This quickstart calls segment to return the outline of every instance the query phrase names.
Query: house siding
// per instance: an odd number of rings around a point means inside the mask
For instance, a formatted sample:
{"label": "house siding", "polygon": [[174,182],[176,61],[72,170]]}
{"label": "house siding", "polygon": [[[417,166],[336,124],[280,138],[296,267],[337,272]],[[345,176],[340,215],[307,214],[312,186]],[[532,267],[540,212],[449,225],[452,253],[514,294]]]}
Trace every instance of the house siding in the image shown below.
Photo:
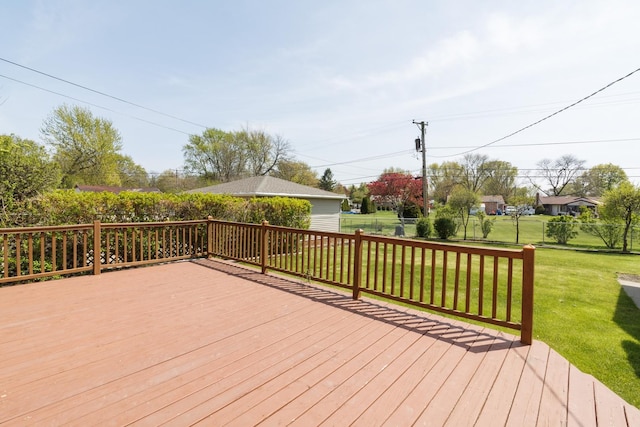
{"label": "house siding", "polygon": [[340,232],[340,212],[341,200],[308,199],[312,205],[310,230],[333,232]]}

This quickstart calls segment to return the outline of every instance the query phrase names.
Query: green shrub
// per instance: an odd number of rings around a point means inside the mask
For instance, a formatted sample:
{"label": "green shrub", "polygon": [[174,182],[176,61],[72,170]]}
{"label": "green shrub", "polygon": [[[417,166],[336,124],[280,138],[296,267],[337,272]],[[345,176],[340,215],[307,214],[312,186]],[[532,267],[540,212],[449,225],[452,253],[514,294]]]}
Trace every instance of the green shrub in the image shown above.
{"label": "green shrub", "polygon": [[429,219],[425,217],[418,219],[416,223],[416,232],[418,237],[421,237],[426,238],[430,237],[433,231],[433,228],[431,223]]}
{"label": "green shrub", "polygon": [[369,198],[370,197],[364,196],[361,203],[360,213],[363,214],[367,214],[371,213],[370,210],[370,206],[371,202]]}
{"label": "green shrub", "polygon": [[256,198],[249,200],[226,195],[195,193],[176,194],[124,192],[117,195],[112,193],[80,193],[70,190],[46,193],[20,204],[10,216],[11,220],[2,227],[75,224],[90,223],[96,219],[106,223],[150,222],[167,221],[201,220],[211,216],[216,219],[238,222],[259,223],[266,219],[270,224],[300,228],[308,228],[310,223],[311,204],[305,200],[279,197],[271,198]]}
{"label": "green shrub", "polygon": [[489,219],[484,212],[478,211],[476,215],[480,226],[483,237],[486,239],[492,230],[495,224],[495,219]]}
{"label": "green shrub", "polygon": [[573,217],[566,215],[555,217],[547,222],[546,232],[546,236],[555,239],[560,244],[566,244],[571,239],[576,237],[578,233],[576,229],[578,222]]}
{"label": "green shrub", "polygon": [[449,217],[440,217],[435,219],[433,226],[438,237],[442,239],[448,239],[456,234],[457,229],[457,225],[454,219]]}
{"label": "green shrub", "polygon": [[418,218],[423,215],[420,208],[417,204],[413,203],[406,203],[403,207],[403,211],[402,216],[405,218]]}

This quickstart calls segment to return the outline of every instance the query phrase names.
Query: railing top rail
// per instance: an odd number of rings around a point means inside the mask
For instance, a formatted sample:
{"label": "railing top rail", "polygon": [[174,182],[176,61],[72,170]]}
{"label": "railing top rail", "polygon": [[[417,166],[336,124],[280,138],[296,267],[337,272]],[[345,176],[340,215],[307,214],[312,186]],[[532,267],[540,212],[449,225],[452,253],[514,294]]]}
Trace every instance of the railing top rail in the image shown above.
{"label": "railing top rail", "polygon": [[89,229],[93,229],[93,224],[75,224],[73,225],[50,226],[28,227],[6,228],[0,228],[0,234],[34,233],[44,232],[59,231],[69,231]]}
{"label": "railing top rail", "polygon": [[411,247],[439,250],[446,250],[454,252],[468,253],[489,256],[496,256],[509,258],[522,259],[523,249],[498,248],[500,249],[475,246],[454,244],[452,243],[436,242],[413,240],[398,238],[365,234],[362,234],[362,239],[367,241],[374,242],[396,244]]}
{"label": "railing top rail", "polygon": [[[257,228],[261,227],[261,224],[249,223],[244,223],[228,221],[214,219],[209,221],[212,223],[225,224],[240,226],[247,227],[257,227]],[[296,229],[291,229],[294,230]]]}
{"label": "railing top rail", "polygon": [[138,227],[151,227],[170,226],[189,225],[202,224],[206,224],[208,220],[203,220],[177,221],[168,221],[146,222],[117,223],[101,223],[101,228],[105,229],[108,228]]}

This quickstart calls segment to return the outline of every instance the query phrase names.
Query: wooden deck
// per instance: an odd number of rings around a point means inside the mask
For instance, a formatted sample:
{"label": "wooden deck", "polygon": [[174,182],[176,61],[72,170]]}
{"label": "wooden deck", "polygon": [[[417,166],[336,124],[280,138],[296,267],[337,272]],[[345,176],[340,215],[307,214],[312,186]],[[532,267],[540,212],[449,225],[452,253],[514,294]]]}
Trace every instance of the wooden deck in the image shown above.
{"label": "wooden deck", "polygon": [[542,342],[523,347],[515,336],[371,300],[353,301],[350,295],[217,261],[199,260],[12,287],[0,288],[0,424],[7,425],[214,425],[341,425],[522,426],[545,425],[591,426],[601,425],[640,426],[640,411],[619,398],[592,377],[582,373]]}

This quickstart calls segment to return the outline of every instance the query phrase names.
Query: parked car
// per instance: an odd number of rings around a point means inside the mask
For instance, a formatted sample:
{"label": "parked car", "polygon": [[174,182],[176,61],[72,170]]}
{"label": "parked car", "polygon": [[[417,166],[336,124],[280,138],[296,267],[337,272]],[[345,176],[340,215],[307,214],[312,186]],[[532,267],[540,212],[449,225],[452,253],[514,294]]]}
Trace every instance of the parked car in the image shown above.
{"label": "parked car", "polygon": [[514,206],[506,206],[505,209],[505,215],[512,215],[517,213],[517,208]]}

